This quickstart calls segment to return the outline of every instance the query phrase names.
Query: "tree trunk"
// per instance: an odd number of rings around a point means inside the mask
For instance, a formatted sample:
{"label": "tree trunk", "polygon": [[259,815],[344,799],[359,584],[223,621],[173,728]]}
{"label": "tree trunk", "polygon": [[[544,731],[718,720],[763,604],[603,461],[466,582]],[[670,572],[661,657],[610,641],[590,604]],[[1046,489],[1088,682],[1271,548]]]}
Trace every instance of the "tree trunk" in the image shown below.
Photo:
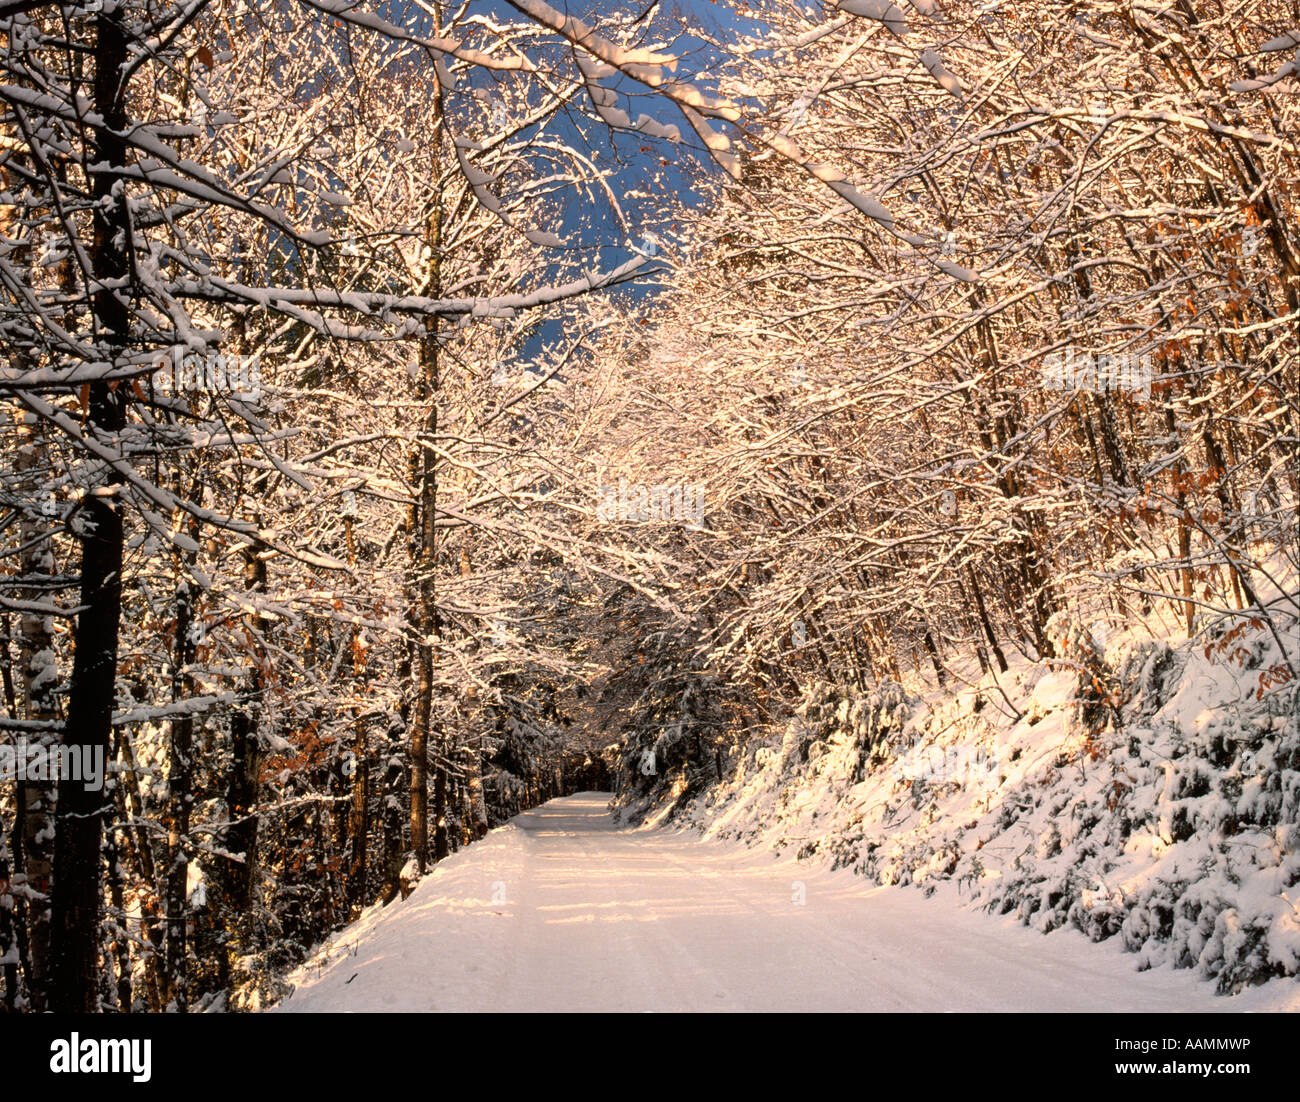
{"label": "tree trunk", "polygon": [[[429,855],[428,834],[428,758],[432,719],[435,641],[440,626],[435,593],[437,556],[436,529],[438,468],[435,449],[438,430],[439,372],[439,337],[437,316],[425,320],[425,333],[420,345],[420,399],[428,405],[425,420],[416,442],[416,454],[412,465],[416,475],[417,522],[414,528],[412,554],[416,615],[417,696],[410,738],[410,824],[411,846],[421,876],[427,871]],[[441,292],[442,235],[443,219],[441,192],[434,195],[425,226],[425,244],[430,259],[425,292],[436,298]],[[444,754],[440,746],[435,776],[435,860],[448,855],[446,824],[447,791]]]}
{"label": "tree trunk", "polygon": [[[226,943],[218,961],[218,977],[223,986],[230,986],[239,958],[253,950],[257,927],[253,909],[259,823],[257,809],[259,787],[261,698],[266,684],[259,664],[263,655],[252,639],[265,637],[270,625],[264,617],[253,616],[249,618],[250,665],[238,706],[231,715],[230,727],[232,755],[225,796],[229,824],[224,832],[223,847],[232,857],[219,860],[220,895]],[[245,589],[263,595],[268,587],[268,569],[261,545],[255,542],[243,549]]]}
{"label": "tree trunk", "polygon": [[[81,508],[82,539],[80,612],[75,629],[75,653],[69,696],[67,732],[107,762],[114,704],[121,608],[124,527],[120,500],[107,471],[101,488],[109,492],[85,494]],[[59,780],[52,900],[50,1005],[55,1012],[91,1012],[97,1008],[102,893],[100,848],[104,816],[111,804],[104,791],[92,792],[78,780]],[[130,332],[126,298],[116,287],[131,276],[126,251],[131,231],[125,196],[114,193],[115,175],[100,171],[92,179],[94,201],[91,267],[97,289],[92,296],[92,314],[113,363],[124,353]],[[126,166],[125,146],[119,135],[126,130],[125,90],[120,74],[128,56],[124,9],[116,8],[96,15],[95,73],[92,103],[103,124],[94,128],[93,162],[110,167]],[[89,385],[87,432],[111,447],[125,425],[125,388],[103,380]]]}
{"label": "tree trunk", "polygon": [[[168,867],[165,891],[166,933],[166,986],[169,999],[179,1013],[188,1012],[187,937],[188,907],[187,891],[189,864],[188,852],[191,804],[193,721],[189,714],[184,713],[171,719],[168,772]],[[193,692],[193,680],[187,669],[195,658],[197,627],[192,587],[179,575],[178,565],[172,693],[172,703],[180,703]]]}
{"label": "tree trunk", "polygon": [[993,631],[980,588],[972,569],[968,564],[967,574],[971,592],[975,605],[979,622],[988,643],[989,648],[996,661],[999,673],[1007,673],[1008,666],[1004,655]]}
{"label": "tree trunk", "polygon": [[[14,832],[13,875],[19,955],[26,980],[29,1008],[37,1013],[45,1010],[48,985],[50,930],[50,899],[56,790],[51,778],[50,784],[28,779],[17,784],[18,821]],[[53,692],[58,681],[54,652],[52,617],[35,612],[22,612],[20,619],[19,661],[22,675],[21,716],[51,729],[33,733],[32,739],[48,748],[59,742],[57,703]],[[20,530],[22,545],[21,571],[35,600],[54,600],[54,594],[40,579],[54,576],[53,544],[45,527],[52,521],[53,509],[46,507],[47,497],[41,503],[42,519],[25,514]],[[37,472],[46,451],[33,415],[27,414],[20,432],[16,461],[17,471],[31,474],[19,484],[38,497],[40,479]]]}
{"label": "tree trunk", "polygon": [[15,1012],[19,989],[18,966],[19,956],[17,935],[14,922],[14,898],[12,894],[10,851],[8,844],[0,840],[0,958],[4,961],[2,974],[4,985],[4,1009],[9,1012]]}
{"label": "tree trunk", "polygon": [[109,830],[106,837],[105,854],[108,868],[110,900],[112,915],[112,927],[109,947],[116,961],[117,969],[115,995],[118,1012],[129,1013],[132,1008],[132,984],[130,942],[127,924],[121,856],[113,831]]}

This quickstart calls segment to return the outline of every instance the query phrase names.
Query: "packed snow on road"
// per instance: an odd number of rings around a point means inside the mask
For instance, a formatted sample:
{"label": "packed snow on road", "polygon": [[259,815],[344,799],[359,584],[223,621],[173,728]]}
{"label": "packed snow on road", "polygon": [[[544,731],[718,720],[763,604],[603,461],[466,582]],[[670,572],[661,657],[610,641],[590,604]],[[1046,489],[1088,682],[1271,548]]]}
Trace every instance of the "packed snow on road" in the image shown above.
{"label": "packed snow on road", "polygon": [[1284,979],[1227,999],[1186,971],[1157,968],[1140,973],[1115,943],[1092,944],[1074,929],[1043,935],[1014,922],[962,908],[954,889],[927,897],[917,889],[881,887],[845,871],[832,871],[677,829],[616,827],[608,809],[609,794],[591,792],[554,800],[523,814],[439,865],[405,901],[374,907],[328,942],[289,978],[294,990],[278,1009],[295,1012],[446,1011],[1163,1011],[1300,1010],[1300,988]]}

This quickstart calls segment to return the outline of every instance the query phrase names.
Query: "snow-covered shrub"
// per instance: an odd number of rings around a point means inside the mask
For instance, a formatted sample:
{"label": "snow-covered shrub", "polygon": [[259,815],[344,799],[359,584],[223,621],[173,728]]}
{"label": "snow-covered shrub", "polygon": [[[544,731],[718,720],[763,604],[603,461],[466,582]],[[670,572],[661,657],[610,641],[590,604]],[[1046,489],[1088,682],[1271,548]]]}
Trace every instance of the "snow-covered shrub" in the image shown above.
{"label": "snow-covered shrub", "polygon": [[813,686],[784,728],[738,757],[735,772],[678,812],[708,832],[784,848],[798,837],[798,856],[849,868],[886,885],[957,883],[964,897],[994,913],[1009,914],[1044,932],[1069,924],[1096,941],[1118,936],[1143,968],[1165,963],[1196,970],[1222,992],[1300,972],[1300,694],[1294,682],[1263,692],[1257,672],[1279,661],[1276,639],[1245,617],[1210,636],[1175,648],[1155,641],[1115,649],[1112,673],[1093,637],[1067,624],[1057,639],[1058,658],[1013,675],[1028,696],[1017,713],[992,707],[982,687],[926,703],[892,682],[868,693],[824,683]]}

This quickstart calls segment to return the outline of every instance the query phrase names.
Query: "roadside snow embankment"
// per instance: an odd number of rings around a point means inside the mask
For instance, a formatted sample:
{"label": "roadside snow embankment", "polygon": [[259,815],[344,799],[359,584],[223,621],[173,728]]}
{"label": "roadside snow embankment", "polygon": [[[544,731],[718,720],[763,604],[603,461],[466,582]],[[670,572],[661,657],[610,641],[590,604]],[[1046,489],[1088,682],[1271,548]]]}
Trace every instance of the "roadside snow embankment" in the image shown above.
{"label": "roadside snow embankment", "polygon": [[[1069,923],[1097,942],[1118,935],[1144,968],[1167,962],[1215,980],[1221,994],[1300,971],[1300,691],[1287,677],[1277,640],[1262,623],[1242,618],[1177,649],[1152,641],[1116,649],[1113,664],[1085,631],[1061,631],[1063,663],[1026,665],[957,693],[925,700],[892,683],[864,696],[841,686],[817,685],[778,742],[748,747],[729,778],[689,803],[671,808],[671,817],[718,837],[732,837],[854,870],[885,885],[955,883],[964,899],[997,914],[1012,914],[1044,933]],[[1284,639],[1291,655],[1297,651],[1294,629]],[[662,804],[650,817],[668,817]]]}

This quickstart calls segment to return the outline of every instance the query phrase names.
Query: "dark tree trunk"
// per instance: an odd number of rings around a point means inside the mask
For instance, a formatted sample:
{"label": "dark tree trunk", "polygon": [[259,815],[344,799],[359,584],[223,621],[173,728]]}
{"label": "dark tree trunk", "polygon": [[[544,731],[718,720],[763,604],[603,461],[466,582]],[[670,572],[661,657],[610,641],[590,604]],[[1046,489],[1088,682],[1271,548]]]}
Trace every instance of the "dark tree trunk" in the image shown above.
{"label": "dark tree trunk", "polygon": [[[105,791],[93,792],[77,780],[59,781],[52,896],[50,1008],[58,1012],[87,1012],[97,1009],[102,888],[100,849],[104,816],[111,804]],[[66,729],[70,737],[108,761],[114,704],[121,609],[124,528],[121,505],[116,494],[88,493],[81,507],[81,587]],[[114,193],[115,173],[104,171],[93,174],[94,213],[91,264],[98,290],[92,295],[92,313],[111,360],[116,361],[127,345],[130,321],[124,294],[116,287],[130,276],[127,250],[131,229],[125,197]],[[92,160],[105,167],[125,166],[125,91],[120,72],[128,57],[124,9],[116,8],[96,15],[95,73],[92,102],[103,123],[94,129]],[[125,388],[103,381],[89,385],[87,432],[112,449],[125,423]],[[113,485],[113,475],[104,473],[104,487]]]}
{"label": "dark tree trunk", "polygon": [[[54,785],[30,780],[17,784],[16,799],[18,818],[13,835],[13,885],[21,890],[14,896],[17,948],[26,982],[29,1009],[39,1012],[45,1009],[48,983],[50,927],[50,893],[53,856],[53,820],[57,797]],[[44,665],[54,646],[52,618],[36,612],[24,612],[20,618],[21,709],[23,717],[53,728],[37,736],[47,747],[57,743],[58,708],[53,691],[58,681]],[[47,527],[49,520],[27,516],[22,525],[22,575],[29,580],[38,599],[52,600],[54,595],[40,580],[54,574],[53,545]],[[19,472],[33,472],[21,485],[35,496],[40,490],[36,472],[44,459],[45,445],[37,426],[29,422],[20,429],[16,466]],[[15,688],[6,682],[6,694],[12,696]]]}
{"label": "dark tree trunk", "polygon": [[[166,933],[166,986],[169,998],[179,1013],[188,1012],[187,934],[188,912],[187,888],[189,867],[188,842],[191,807],[193,720],[187,713],[171,719],[168,776],[168,866],[165,890]],[[193,591],[187,582],[178,579],[175,612],[174,667],[172,677],[172,702],[179,703],[193,692],[192,679],[186,669],[195,659],[196,623]]]}
{"label": "dark tree trunk", "polygon": [[17,937],[14,921],[14,910],[11,886],[11,870],[8,845],[0,840],[0,959],[3,959],[4,1004],[6,1011],[13,1012],[16,1008],[16,1003],[19,991],[18,964],[19,959]]}
{"label": "dark tree trunk", "polygon": [[[253,905],[256,879],[259,820],[257,808],[259,790],[261,697],[265,687],[261,669],[262,653],[260,646],[250,657],[251,665],[242,690],[240,705],[230,716],[231,762],[225,797],[229,824],[224,833],[224,848],[231,856],[220,861],[220,891],[226,946],[219,960],[219,977],[224,987],[230,985],[239,957],[253,950],[257,928]],[[267,591],[268,570],[261,543],[254,542],[244,549],[244,585],[249,592],[261,594]],[[263,639],[271,626],[264,617],[253,616],[249,625],[254,638]]]}
{"label": "dark tree trunk", "polygon": [[132,987],[130,941],[127,924],[121,856],[113,831],[106,834],[105,854],[108,868],[110,901],[112,912],[112,925],[110,947],[116,962],[117,969],[115,993],[118,1012],[127,1013],[132,1010]]}
{"label": "dark tree trunk", "polygon": [[934,639],[932,631],[927,622],[923,635],[923,641],[934,670],[939,688],[946,687],[946,677]]}
{"label": "dark tree trunk", "polygon": [[[367,860],[370,825],[369,808],[369,765],[366,722],[359,704],[354,719],[353,754],[354,770],[351,779],[351,797],[346,819],[351,844],[347,860],[346,893],[348,908],[353,915],[365,906],[367,895],[368,864]],[[360,645],[358,629],[354,629],[351,637],[354,685],[357,693],[361,694],[365,678],[365,666]],[[350,512],[345,518],[345,534],[350,566],[357,567],[357,556],[353,517]]]}
{"label": "dark tree trunk", "polygon": [[367,849],[370,827],[369,816],[369,768],[366,731],[364,721],[358,718],[354,740],[355,772],[353,776],[350,813],[351,846],[347,879],[348,903],[354,914],[366,904],[368,868]]}
{"label": "dark tree trunk", "polygon": [[[420,347],[421,382],[420,399],[427,404],[426,417],[416,443],[416,454],[412,464],[416,479],[417,523],[413,526],[411,554],[416,601],[415,648],[417,668],[416,703],[410,737],[410,842],[420,875],[427,871],[429,855],[428,832],[428,760],[432,723],[434,663],[434,642],[440,627],[435,592],[437,558],[436,527],[438,473],[435,448],[438,430],[439,368],[439,336],[436,316],[425,321],[425,334]],[[425,233],[430,262],[427,293],[436,297],[441,291],[442,199],[438,193],[426,221]],[[435,860],[448,855],[446,829],[447,789],[444,754],[440,746],[435,776]]]}
{"label": "dark tree trunk", "polygon": [[967,565],[967,575],[979,622],[991,652],[997,664],[999,672],[1005,674],[1009,668],[1004,655],[993,631],[992,627],[978,582],[972,569]]}
{"label": "dark tree trunk", "polygon": [[401,798],[405,777],[401,759],[395,751],[395,744],[390,744],[382,791],[382,828],[384,861],[381,897],[386,904],[398,894],[401,870],[403,865],[403,815]]}

